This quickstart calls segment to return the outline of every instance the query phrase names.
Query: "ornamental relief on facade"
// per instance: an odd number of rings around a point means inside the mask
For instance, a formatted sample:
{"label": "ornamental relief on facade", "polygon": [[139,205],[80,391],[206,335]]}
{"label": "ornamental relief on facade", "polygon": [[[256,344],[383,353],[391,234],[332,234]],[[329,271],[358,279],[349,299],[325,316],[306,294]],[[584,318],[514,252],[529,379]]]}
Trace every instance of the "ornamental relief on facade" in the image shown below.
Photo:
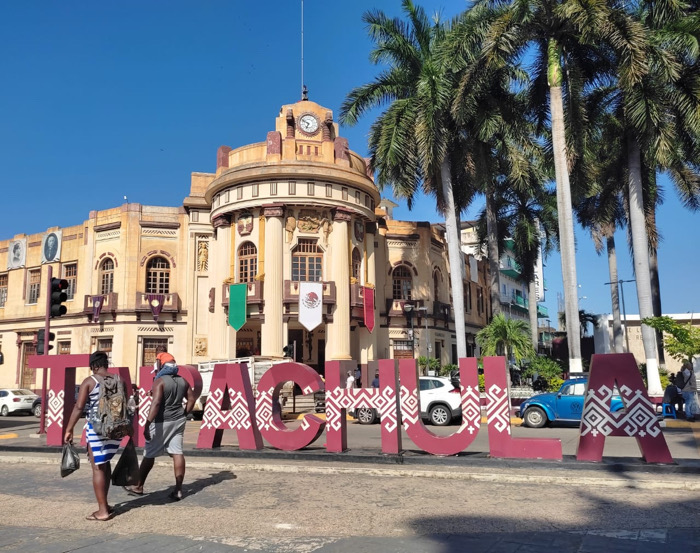
{"label": "ornamental relief on facade", "polygon": [[247,213],[240,215],[237,221],[237,226],[238,232],[240,236],[245,236],[251,234],[253,227],[253,217],[251,213]]}
{"label": "ornamental relief on facade", "polygon": [[208,343],[206,337],[195,337],[194,351],[194,355],[198,357],[203,357],[208,355]]}
{"label": "ornamental relief on facade", "polygon": [[208,247],[208,241],[200,240],[197,244],[197,262],[196,264],[198,272],[206,272],[208,269],[208,258],[209,252]]}
{"label": "ornamental relief on facade", "polygon": [[299,213],[299,217],[297,225],[299,231],[306,233],[318,233],[322,218],[321,215],[314,211],[308,210],[301,210]]}

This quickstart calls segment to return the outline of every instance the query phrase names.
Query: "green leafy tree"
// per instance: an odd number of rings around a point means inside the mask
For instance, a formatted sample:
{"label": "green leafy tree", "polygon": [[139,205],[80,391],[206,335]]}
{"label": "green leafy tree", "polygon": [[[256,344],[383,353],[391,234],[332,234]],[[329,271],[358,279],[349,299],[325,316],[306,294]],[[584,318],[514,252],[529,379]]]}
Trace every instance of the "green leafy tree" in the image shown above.
{"label": "green leafy tree", "polygon": [[682,324],[667,316],[644,318],[642,323],[664,333],[664,345],[667,352],[675,359],[679,361],[689,361],[692,363],[694,358],[700,355],[700,329],[692,326],[690,323],[686,324]]}
{"label": "green leafy tree", "polygon": [[508,359],[513,358],[518,365],[525,358],[534,358],[535,352],[530,336],[529,326],[524,321],[506,318],[503,314],[497,314],[488,325],[477,333],[476,340],[481,349],[481,356],[491,356],[505,354]]}
{"label": "green leafy tree", "polygon": [[533,378],[535,374],[544,378],[548,383],[547,390],[558,389],[561,385],[561,378],[563,370],[562,366],[555,360],[547,357],[540,356],[536,356],[532,361],[522,368],[522,375],[527,378]]}
{"label": "green leafy tree", "polygon": [[369,109],[387,106],[372,125],[369,134],[370,167],[376,171],[378,187],[390,185],[397,197],[405,198],[410,208],[419,189],[436,199],[438,209],[445,217],[458,357],[466,357],[466,343],[463,284],[461,274],[462,259],[458,225],[458,214],[471,198],[465,186],[456,186],[455,182],[463,182],[464,168],[463,134],[459,132],[451,112],[455,89],[454,77],[439,52],[450,26],[436,18],[430,21],[424,10],[409,0],[402,0],[402,8],[407,20],[393,19],[378,10],[365,13],[363,19],[376,46],[370,55],[371,62],[388,66],[371,83],[352,89],[340,108],[340,122],[346,125],[354,125]]}

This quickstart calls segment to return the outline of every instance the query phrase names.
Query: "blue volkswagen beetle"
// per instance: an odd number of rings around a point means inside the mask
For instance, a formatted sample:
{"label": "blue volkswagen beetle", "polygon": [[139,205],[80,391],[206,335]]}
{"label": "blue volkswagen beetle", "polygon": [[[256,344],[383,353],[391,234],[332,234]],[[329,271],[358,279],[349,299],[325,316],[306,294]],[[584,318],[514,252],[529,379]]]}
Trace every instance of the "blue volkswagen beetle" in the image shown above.
{"label": "blue volkswagen beetle", "polygon": [[[531,397],[521,404],[519,413],[526,426],[534,428],[540,428],[551,422],[580,422],[584,405],[587,382],[587,377],[565,380],[558,392],[539,394]],[[611,413],[623,409],[624,405],[619,395],[614,394],[611,401]]]}

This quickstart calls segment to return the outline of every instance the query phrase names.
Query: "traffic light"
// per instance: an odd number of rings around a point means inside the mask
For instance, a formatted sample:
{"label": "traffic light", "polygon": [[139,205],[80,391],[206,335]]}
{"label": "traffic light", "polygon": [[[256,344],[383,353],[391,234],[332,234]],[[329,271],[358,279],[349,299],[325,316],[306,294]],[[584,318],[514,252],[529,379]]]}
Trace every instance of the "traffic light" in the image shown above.
{"label": "traffic light", "polygon": [[45,333],[45,329],[39,329],[37,335],[37,343],[36,350],[38,355],[44,355],[45,351],[49,351],[54,348],[51,343],[55,338],[55,334],[49,331],[49,335],[48,346],[46,346]]}
{"label": "traffic light", "polygon": [[283,347],[283,356],[285,357],[294,358],[294,346],[293,344],[289,344]]}
{"label": "traffic light", "polygon": [[67,299],[67,293],[63,291],[68,288],[69,284],[66,279],[52,278],[51,283],[51,298],[50,317],[53,318],[60,317],[67,313],[67,308],[63,304]]}

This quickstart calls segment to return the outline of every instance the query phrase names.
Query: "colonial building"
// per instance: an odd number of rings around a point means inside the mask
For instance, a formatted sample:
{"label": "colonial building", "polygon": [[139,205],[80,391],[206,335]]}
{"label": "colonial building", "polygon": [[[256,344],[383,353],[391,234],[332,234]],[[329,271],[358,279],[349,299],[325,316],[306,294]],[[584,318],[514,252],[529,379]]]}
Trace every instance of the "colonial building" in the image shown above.
{"label": "colonial building", "polygon": [[[42,378],[27,366],[27,357],[35,353],[39,328],[43,329],[49,266],[54,276],[68,280],[68,314],[51,320],[51,331],[56,335],[51,353],[85,353],[95,349],[107,350],[114,365],[130,367],[135,378],[137,366],[151,364],[158,345],[165,345],[181,364],[198,364],[253,355],[268,358],[282,358],[284,345],[296,343],[296,359],[323,371],[324,361],[351,359],[363,364],[375,359],[429,355],[444,364],[456,362],[454,315],[446,245],[441,225],[393,220],[391,202],[381,200],[365,159],[349,149],[348,141],[340,136],[331,111],[309,100],[283,106],[264,142],[218,149],[214,173],[193,173],[189,194],[179,208],[127,204],[108,210],[91,212],[84,223],[31,235],[19,234],[0,243],[0,346],[5,362],[0,368],[0,387],[18,386],[37,390]],[[489,311],[487,264],[466,256],[464,268],[465,304],[470,352],[474,354],[474,334],[487,323]],[[299,323],[299,291],[301,282],[322,282],[322,323],[310,332]],[[247,320],[237,332],[228,324],[229,284],[246,283]],[[374,331],[368,329],[363,306],[365,290],[374,290]]]}

